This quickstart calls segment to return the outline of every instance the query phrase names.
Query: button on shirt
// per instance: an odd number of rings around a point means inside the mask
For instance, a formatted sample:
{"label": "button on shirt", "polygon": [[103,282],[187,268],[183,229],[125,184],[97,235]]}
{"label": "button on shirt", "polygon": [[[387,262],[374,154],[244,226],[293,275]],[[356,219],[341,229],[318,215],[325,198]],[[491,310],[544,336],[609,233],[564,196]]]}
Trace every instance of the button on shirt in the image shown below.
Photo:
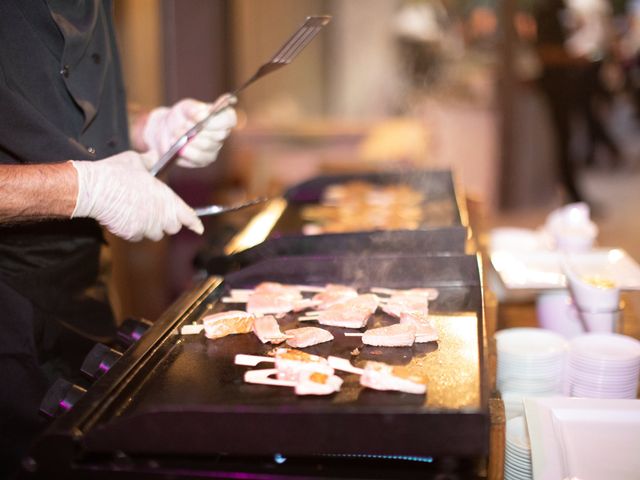
{"label": "button on shirt", "polygon": [[112,23],[111,0],[1,0],[0,5],[0,95],[0,163],[50,163],[72,159],[77,160],[106,158],[129,148],[124,90]]}
{"label": "button on shirt", "polygon": [[[0,122],[0,164],[52,163],[70,160],[97,160],[111,156],[129,148],[125,96],[112,20],[112,0],[0,0]],[[102,241],[101,231],[97,223],[90,219],[61,220],[32,224],[0,225],[0,276],[24,274],[60,263],[77,247]]]}

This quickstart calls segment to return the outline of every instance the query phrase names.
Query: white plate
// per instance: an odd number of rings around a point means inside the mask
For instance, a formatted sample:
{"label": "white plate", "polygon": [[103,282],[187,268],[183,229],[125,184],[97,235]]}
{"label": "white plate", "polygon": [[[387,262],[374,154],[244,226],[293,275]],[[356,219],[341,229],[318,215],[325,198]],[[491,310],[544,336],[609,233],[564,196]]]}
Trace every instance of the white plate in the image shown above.
{"label": "white plate", "polygon": [[623,249],[594,249],[588,252],[564,254],[556,251],[522,252],[516,252],[504,250],[492,250],[490,256],[493,267],[507,290],[543,290],[564,288],[566,284],[566,279],[562,271],[561,260],[563,256],[578,276],[598,276],[610,279],[622,290],[635,290],[640,289],[640,266]]}
{"label": "white plate", "polygon": [[529,451],[530,449],[530,444],[529,435],[527,429],[525,417],[517,417],[506,422],[506,443],[520,450]]}
{"label": "white plate", "polygon": [[499,227],[491,230],[489,236],[489,246],[491,251],[500,251],[533,252],[547,249],[547,245],[549,244],[549,240],[543,232],[529,229],[513,227]]}
{"label": "white plate", "polygon": [[517,358],[519,357],[553,361],[563,354],[567,347],[564,337],[554,332],[538,328],[532,328],[524,327],[522,328],[511,328],[498,331],[495,335],[498,356],[502,355],[505,359],[511,356]]}
{"label": "white plate", "polygon": [[640,364],[640,341],[628,336],[612,333],[589,333],[573,339],[569,342],[570,357],[580,358],[585,361],[602,362],[610,363],[614,365],[635,365]]}
{"label": "white plate", "polygon": [[640,470],[640,456],[637,449],[640,444],[640,400],[615,399],[611,400],[555,397],[539,398],[529,397],[524,399],[526,416],[531,443],[533,471],[535,480],[560,480],[566,477],[576,477],[582,480],[603,479],[629,480],[638,478]]}

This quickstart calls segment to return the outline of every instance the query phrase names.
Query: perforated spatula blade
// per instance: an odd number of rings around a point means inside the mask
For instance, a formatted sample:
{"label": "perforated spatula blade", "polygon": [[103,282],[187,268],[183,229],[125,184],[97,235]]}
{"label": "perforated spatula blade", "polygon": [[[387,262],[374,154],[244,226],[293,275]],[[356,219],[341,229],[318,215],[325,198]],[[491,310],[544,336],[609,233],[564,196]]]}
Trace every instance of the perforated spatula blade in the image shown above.
{"label": "perforated spatula blade", "polygon": [[303,24],[274,55],[270,60],[261,66],[251,77],[232,92],[221,95],[213,104],[208,115],[192,127],[176,141],[151,169],[150,173],[154,176],[158,175],[173,163],[184,146],[201,131],[208,120],[226,108],[236,103],[236,95],[242,90],[260,78],[288,64],[303,50],[327,23],[331,20],[331,16],[325,15],[308,17]]}

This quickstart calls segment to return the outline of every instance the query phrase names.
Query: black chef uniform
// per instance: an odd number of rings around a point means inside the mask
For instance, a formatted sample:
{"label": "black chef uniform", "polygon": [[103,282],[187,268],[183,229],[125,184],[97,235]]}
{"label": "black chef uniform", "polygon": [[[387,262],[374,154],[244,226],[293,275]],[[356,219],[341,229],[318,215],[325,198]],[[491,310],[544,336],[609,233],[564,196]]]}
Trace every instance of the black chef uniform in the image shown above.
{"label": "black chef uniform", "polygon": [[[112,22],[112,4],[110,0],[0,0],[0,164],[34,164],[62,162],[68,160],[95,160],[113,155],[129,148],[124,90]],[[0,475],[24,451],[34,434],[44,426],[38,411],[41,398],[56,377],[77,375],[81,360],[95,340],[108,341],[116,333],[104,284],[98,281],[100,248],[104,242],[99,225],[89,218],[0,225]]]}

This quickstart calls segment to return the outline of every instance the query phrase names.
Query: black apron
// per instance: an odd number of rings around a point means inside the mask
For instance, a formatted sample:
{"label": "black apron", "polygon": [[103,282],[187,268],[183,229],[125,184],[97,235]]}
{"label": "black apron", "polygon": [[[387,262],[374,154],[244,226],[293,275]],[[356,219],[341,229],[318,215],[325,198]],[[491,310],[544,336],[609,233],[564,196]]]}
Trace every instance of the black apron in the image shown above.
{"label": "black apron", "polygon": [[[0,6],[0,159],[2,164],[54,163],[69,160],[95,160],[113,155],[129,148],[124,90],[112,22],[111,2],[107,0],[1,0]],[[115,336],[115,327],[104,283],[100,278],[99,259],[104,242],[100,226],[92,219],[42,221],[30,224],[0,225],[0,412],[0,477],[4,477],[44,423],[38,412],[41,399],[53,381],[60,376],[82,384],[79,368],[85,355],[97,341],[107,343]]]}

